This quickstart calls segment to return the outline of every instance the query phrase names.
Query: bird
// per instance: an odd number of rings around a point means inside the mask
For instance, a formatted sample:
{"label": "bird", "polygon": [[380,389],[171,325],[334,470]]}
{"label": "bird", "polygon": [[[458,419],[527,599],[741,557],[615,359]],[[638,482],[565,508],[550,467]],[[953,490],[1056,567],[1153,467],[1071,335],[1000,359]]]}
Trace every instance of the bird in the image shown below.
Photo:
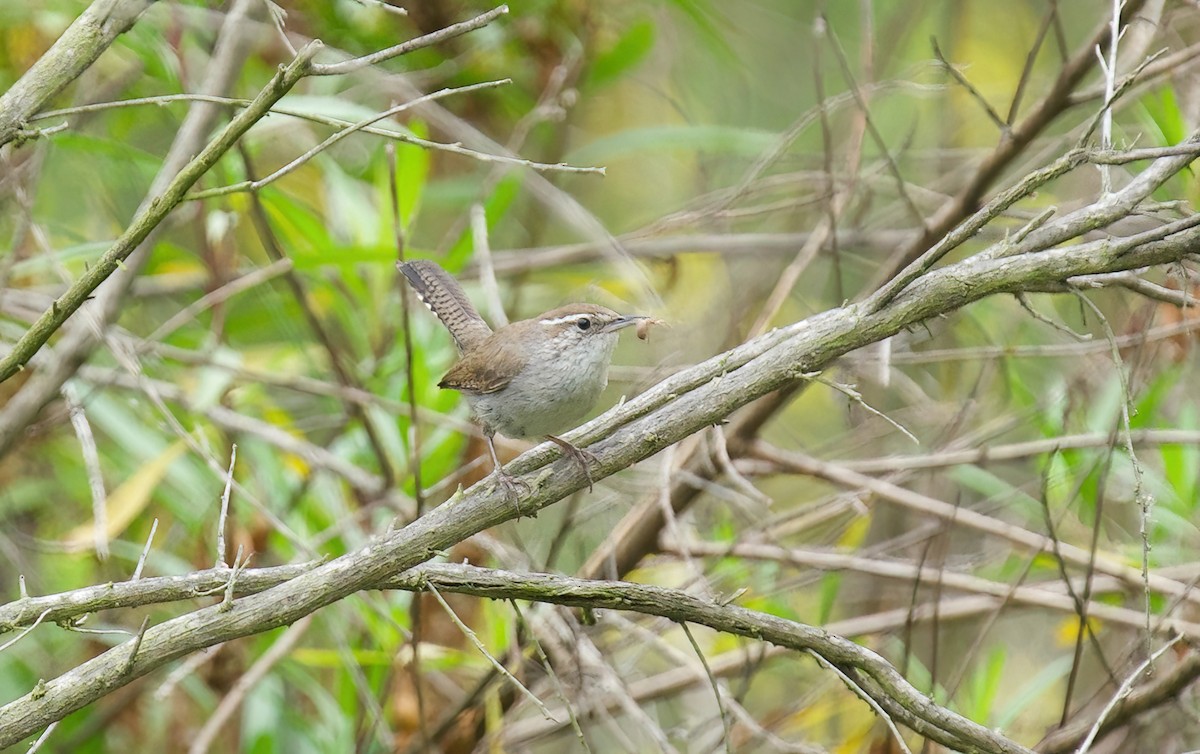
{"label": "bird", "polygon": [[418,298],[448,329],[461,357],[438,382],[440,388],[459,391],[471,407],[473,420],[482,429],[493,464],[493,479],[509,498],[517,502],[519,490],[528,486],[503,470],[493,442],[496,434],[523,439],[546,438],[582,467],[590,491],[593,486],[590,465],[596,458],[557,435],[576,425],[595,405],[607,384],[608,370],[620,331],[649,318],[641,315],[623,315],[606,307],[587,303],[568,304],[493,331],[474,306],[457,281],[435,261],[421,260],[396,263]]}

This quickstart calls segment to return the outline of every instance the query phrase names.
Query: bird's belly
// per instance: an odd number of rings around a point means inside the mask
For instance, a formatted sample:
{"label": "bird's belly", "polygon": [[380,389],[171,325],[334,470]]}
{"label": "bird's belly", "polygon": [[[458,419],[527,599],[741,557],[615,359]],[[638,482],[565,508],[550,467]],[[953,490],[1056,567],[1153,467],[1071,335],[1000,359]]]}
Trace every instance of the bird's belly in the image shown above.
{"label": "bird's belly", "polygon": [[530,438],[563,432],[573,427],[595,404],[607,383],[607,369],[575,370],[560,370],[548,369],[536,374],[522,374],[502,390],[496,393],[470,397],[476,416],[481,423],[509,437]]}

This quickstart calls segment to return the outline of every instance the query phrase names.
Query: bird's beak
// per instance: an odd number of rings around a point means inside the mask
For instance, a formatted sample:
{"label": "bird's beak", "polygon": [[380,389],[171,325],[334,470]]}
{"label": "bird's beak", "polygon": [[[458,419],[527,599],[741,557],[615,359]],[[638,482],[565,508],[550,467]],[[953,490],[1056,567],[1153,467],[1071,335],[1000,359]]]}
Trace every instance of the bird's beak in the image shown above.
{"label": "bird's beak", "polygon": [[639,315],[629,315],[627,316],[622,316],[605,325],[603,329],[605,333],[618,331],[648,318],[647,316]]}

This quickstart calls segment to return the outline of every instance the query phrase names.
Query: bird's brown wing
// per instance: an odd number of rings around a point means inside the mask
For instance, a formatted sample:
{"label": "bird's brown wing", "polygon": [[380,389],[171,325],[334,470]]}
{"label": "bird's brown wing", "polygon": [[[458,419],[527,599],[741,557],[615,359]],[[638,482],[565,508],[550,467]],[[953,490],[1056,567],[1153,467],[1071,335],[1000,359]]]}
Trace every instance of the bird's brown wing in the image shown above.
{"label": "bird's brown wing", "polygon": [[477,347],[468,353],[449,370],[439,383],[439,387],[458,390],[466,393],[483,394],[494,393],[506,387],[524,366],[524,359],[512,353],[513,349],[503,347],[499,339],[490,336]]}

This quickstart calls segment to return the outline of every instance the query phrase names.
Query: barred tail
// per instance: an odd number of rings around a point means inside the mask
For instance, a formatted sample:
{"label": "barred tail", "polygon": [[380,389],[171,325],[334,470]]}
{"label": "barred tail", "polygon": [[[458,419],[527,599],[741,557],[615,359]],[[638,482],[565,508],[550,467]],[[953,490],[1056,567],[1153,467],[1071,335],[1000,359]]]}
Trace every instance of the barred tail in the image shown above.
{"label": "barred tail", "polygon": [[452,335],[460,352],[464,353],[476,346],[493,332],[475,308],[457,281],[435,262],[423,260],[396,264],[398,269],[404,274],[420,301],[435,314]]}

